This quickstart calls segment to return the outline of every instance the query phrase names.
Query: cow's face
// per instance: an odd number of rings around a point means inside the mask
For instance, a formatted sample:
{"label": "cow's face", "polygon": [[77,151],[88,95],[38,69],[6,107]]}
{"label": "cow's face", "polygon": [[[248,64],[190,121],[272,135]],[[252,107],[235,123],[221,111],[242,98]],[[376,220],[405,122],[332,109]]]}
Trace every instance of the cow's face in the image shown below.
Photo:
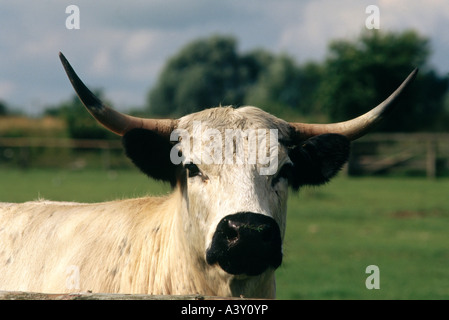
{"label": "cow's face", "polygon": [[124,136],[124,144],[127,154],[142,171],[155,178],[165,180],[179,186],[183,199],[182,220],[188,242],[194,254],[211,268],[218,268],[227,275],[254,276],[278,267],[282,260],[282,244],[285,232],[288,186],[298,189],[302,185],[324,183],[334,176],[346,161],[349,153],[349,141],[342,136],[333,134],[320,135],[305,141],[297,141],[294,132],[288,123],[253,107],[247,107],[239,109],[225,108],[209,109],[180,119],[177,131],[172,134],[172,144],[148,130],[132,130]]}

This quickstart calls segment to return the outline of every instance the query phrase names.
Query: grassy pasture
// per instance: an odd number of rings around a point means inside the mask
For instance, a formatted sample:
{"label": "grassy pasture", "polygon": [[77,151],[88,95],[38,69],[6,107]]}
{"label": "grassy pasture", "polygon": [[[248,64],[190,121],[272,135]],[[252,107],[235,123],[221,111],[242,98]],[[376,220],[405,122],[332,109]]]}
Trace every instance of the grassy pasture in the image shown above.
{"label": "grassy pasture", "polygon": [[[297,194],[290,194],[286,238],[284,244],[284,262],[277,272],[277,290],[279,299],[449,299],[449,179],[444,179],[432,181],[420,178],[353,178],[339,177],[327,185],[314,188],[305,188]],[[13,169],[0,169],[0,201],[20,202],[40,198],[55,200],[92,202],[139,196],[147,194],[163,194],[169,192],[169,186],[151,181],[137,171],[127,170],[113,172],[101,171],[73,171],[39,170],[21,171]],[[367,290],[365,280],[370,274],[364,273],[368,265],[378,265],[380,272],[380,289]]]}

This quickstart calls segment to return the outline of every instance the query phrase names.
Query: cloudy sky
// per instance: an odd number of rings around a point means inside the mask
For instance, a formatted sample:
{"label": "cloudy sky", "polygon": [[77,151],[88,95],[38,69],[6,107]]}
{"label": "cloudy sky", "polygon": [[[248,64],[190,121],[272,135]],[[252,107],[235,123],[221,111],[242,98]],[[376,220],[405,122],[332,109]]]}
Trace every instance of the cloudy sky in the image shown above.
{"label": "cloudy sky", "polygon": [[[144,105],[147,93],[156,80],[166,60],[191,40],[215,34],[233,35],[238,39],[240,52],[258,48],[264,48],[276,53],[285,51],[300,63],[310,60],[323,60],[329,40],[341,38],[354,38],[365,28],[365,22],[369,15],[365,12],[368,5],[376,5],[380,11],[380,30],[399,31],[412,28],[430,38],[433,51],[431,63],[440,74],[448,74],[449,67],[449,0],[412,1],[408,0],[208,0],[152,0],[104,1],[72,0],[12,1],[0,0],[0,99],[14,108],[36,115],[48,106],[57,104],[71,97],[72,91],[58,58],[58,52],[62,51],[89,87],[103,89],[106,96],[120,111]],[[80,29],[66,29],[66,20],[69,16],[65,9],[71,4],[79,7]]]}

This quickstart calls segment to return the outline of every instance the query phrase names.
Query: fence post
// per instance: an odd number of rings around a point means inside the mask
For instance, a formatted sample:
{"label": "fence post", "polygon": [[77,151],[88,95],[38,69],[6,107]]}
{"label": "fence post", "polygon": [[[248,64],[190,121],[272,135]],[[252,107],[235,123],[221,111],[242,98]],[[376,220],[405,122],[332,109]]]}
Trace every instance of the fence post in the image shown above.
{"label": "fence post", "polygon": [[429,137],[426,142],[426,146],[427,150],[426,155],[426,168],[427,178],[432,179],[436,178],[437,173],[436,164],[436,158],[437,150],[436,152],[437,145],[435,140],[431,137]]}

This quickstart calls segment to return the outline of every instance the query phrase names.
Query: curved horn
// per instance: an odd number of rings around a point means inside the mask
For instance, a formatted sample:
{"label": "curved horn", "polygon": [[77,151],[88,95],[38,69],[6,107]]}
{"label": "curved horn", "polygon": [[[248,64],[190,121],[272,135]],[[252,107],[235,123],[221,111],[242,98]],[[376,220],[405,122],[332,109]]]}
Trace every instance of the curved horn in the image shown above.
{"label": "curved horn", "polygon": [[326,133],[335,133],[344,135],[350,140],[354,140],[359,138],[378,123],[384,119],[394,108],[399,97],[415,78],[418,72],[418,68],[415,68],[410,74],[396,90],[383,102],[368,112],[354,119],[343,122],[327,124],[289,123],[299,134],[299,139],[304,140],[314,136]]}
{"label": "curved horn", "polygon": [[84,84],[77,75],[63,54],[60,51],[59,56],[69,79],[78,96],[91,115],[100,123],[109,130],[121,136],[132,129],[137,128],[147,129],[158,133],[163,136],[169,138],[171,133],[177,126],[177,120],[167,119],[149,119],[139,118],[120,113],[103,104],[101,100],[94,95]]}

